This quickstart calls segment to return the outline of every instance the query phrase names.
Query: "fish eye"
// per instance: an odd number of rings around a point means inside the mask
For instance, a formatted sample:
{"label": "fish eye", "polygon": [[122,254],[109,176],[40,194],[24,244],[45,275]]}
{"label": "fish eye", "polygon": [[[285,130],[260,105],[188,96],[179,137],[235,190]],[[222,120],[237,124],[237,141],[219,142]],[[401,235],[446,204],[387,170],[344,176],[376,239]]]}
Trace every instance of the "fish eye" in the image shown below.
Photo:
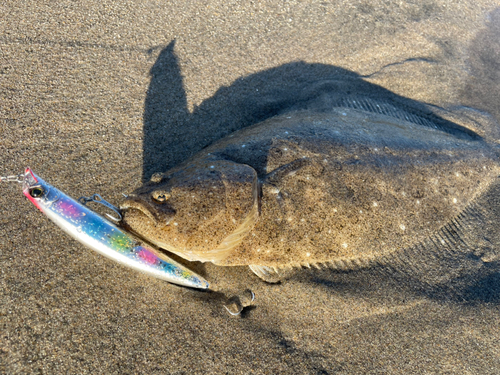
{"label": "fish eye", "polygon": [[170,198],[170,194],[166,192],[162,191],[160,192],[153,192],[152,196],[153,200],[154,200],[161,203],[165,202]]}
{"label": "fish eye", "polygon": [[43,195],[44,191],[43,188],[39,187],[33,187],[29,192],[30,196],[34,197],[32,198],[37,198]]}

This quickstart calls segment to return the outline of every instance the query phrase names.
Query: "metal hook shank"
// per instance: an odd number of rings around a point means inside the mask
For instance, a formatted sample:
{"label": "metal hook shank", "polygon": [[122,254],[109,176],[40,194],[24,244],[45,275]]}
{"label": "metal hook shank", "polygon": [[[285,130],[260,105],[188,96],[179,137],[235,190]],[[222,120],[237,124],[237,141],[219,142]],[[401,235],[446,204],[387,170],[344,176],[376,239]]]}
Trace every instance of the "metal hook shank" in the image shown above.
{"label": "metal hook shank", "polygon": [[105,200],[98,194],[95,194],[90,197],[83,197],[83,196],[78,199],[78,202],[84,205],[85,205],[89,202],[93,202],[101,204],[115,212],[118,216],[119,217],[115,217],[111,215],[106,213],[106,216],[112,220],[116,222],[120,222],[121,221],[123,217],[121,213],[118,208],[113,205]]}

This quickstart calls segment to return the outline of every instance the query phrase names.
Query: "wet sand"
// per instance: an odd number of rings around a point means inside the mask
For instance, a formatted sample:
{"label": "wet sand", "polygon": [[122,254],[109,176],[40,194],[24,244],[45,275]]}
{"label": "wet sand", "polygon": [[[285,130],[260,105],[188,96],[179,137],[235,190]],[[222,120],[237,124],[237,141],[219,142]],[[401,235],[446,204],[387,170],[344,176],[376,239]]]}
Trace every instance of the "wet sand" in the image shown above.
{"label": "wet sand", "polygon": [[[305,90],[321,92],[321,81],[356,76],[400,95],[494,124],[500,117],[500,69],[500,10],[496,1],[426,2],[290,2],[280,5],[270,2],[99,2],[23,3],[8,1],[1,6],[0,41],[0,175],[19,173],[28,165],[42,178],[74,197],[98,193],[114,204],[154,172],[166,170],[228,133],[267,118],[292,105]],[[497,374],[500,367],[500,274],[472,281],[460,294],[433,293],[372,270],[345,272],[312,269],[297,272],[279,285],[264,284],[245,267],[220,268],[206,263],[192,266],[218,287],[216,292],[202,292],[174,286],[125,269],[71,240],[28,202],[16,185],[2,184],[0,227],[0,373],[185,374],[338,374],[382,373]],[[229,316],[222,303],[249,287],[257,295],[254,304],[237,317]]]}

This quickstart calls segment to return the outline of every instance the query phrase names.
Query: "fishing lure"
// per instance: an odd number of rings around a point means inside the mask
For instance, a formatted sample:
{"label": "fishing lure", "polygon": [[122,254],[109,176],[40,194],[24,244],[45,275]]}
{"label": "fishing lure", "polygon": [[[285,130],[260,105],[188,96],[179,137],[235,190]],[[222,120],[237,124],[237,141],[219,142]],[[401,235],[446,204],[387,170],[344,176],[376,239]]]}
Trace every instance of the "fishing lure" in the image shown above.
{"label": "fishing lure", "polygon": [[[86,207],[86,202],[91,201],[101,203],[119,213],[119,218],[110,217],[117,221],[121,218],[119,211],[96,194],[91,198],[80,198],[78,202],[35,175],[30,168],[26,168],[24,175],[20,175],[18,182],[23,183],[23,193],[35,206],[65,232],[86,246],[119,263],[157,278],[179,285],[202,289],[207,289],[210,285],[204,278],[189,270],[185,267],[150,247],[143,246],[131,235],[107,219]],[[9,176],[10,179],[4,178],[1,180],[14,181],[16,176]]]}

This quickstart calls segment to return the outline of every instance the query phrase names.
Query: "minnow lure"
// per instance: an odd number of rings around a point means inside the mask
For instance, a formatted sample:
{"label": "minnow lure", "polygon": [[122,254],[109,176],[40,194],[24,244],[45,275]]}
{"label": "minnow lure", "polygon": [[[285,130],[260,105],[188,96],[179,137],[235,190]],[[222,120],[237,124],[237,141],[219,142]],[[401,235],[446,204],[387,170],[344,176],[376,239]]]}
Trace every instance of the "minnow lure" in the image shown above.
{"label": "minnow lure", "polygon": [[52,186],[33,173],[30,168],[26,168],[25,173],[19,178],[23,185],[23,193],[35,206],[65,232],[86,246],[119,263],[157,278],[165,280],[171,283],[194,288],[207,289],[210,285],[205,279],[164,255],[160,255],[157,251],[152,248],[143,246],[129,234],[108,220]]}

